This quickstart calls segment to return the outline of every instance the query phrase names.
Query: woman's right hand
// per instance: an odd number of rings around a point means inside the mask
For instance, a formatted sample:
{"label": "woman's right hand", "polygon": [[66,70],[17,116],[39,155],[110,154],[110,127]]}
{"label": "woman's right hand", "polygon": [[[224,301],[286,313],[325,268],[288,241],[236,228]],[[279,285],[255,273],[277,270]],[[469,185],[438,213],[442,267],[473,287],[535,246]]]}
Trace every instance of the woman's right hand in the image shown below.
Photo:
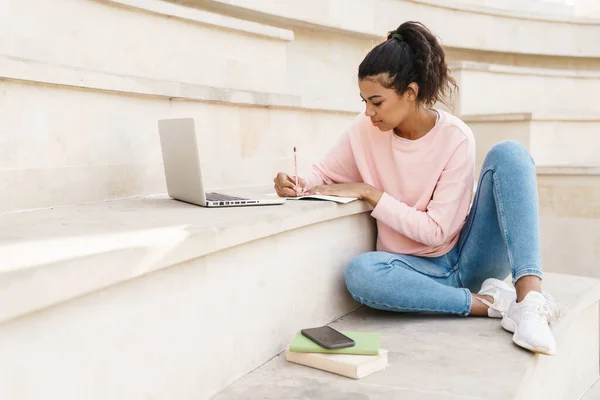
{"label": "woman's right hand", "polygon": [[274,178],[274,188],[277,193],[280,197],[294,197],[302,195],[304,193],[306,185],[306,181],[302,178],[298,178],[298,187],[296,187],[294,177],[291,177],[285,173],[281,172]]}

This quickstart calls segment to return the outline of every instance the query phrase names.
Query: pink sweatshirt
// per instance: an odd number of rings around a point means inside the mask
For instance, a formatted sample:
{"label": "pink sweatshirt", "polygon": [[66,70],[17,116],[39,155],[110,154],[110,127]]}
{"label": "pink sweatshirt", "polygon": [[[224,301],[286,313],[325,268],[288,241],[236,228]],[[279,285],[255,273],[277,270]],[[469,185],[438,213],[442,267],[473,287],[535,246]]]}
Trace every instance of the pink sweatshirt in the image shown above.
{"label": "pink sweatshirt", "polygon": [[441,256],[448,252],[456,243],[469,211],[474,186],[475,144],[472,132],[461,120],[447,112],[436,110],[440,116],[433,129],[424,136],[416,140],[407,140],[394,135],[393,131],[382,132],[371,124],[370,119],[362,113],[357,117],[338,143],[319,164],[313,166],[312,176],[306,180],[309,188],[323,184],[365,182],[385,192],[371,214],[377,221],[378,232],[377,250],[395,253],[431,257]]}

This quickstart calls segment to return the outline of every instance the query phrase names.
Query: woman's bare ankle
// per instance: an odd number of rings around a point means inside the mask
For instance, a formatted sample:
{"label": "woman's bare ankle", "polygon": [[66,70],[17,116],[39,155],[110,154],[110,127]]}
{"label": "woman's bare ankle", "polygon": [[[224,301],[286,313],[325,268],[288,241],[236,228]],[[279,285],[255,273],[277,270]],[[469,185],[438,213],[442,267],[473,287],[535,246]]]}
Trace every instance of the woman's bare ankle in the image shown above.
{"label": "woman's bare ankle", "polygon": [[493,297],[486,295],[481,295],[472,293],[472,305],[471,310],[469,314],[471,316],[488,316],[488,310],[489,306],[481,300],[484,300],[491,304],[495,303]]}
{"label": "woman's bare ankle", "polygon": [[517,293],[517,303],[523,300],[527,294],[531,291],[542,292],[541,285],[541,280],[538,276],[532,275],[522,276],[515,284],[515,288]]}

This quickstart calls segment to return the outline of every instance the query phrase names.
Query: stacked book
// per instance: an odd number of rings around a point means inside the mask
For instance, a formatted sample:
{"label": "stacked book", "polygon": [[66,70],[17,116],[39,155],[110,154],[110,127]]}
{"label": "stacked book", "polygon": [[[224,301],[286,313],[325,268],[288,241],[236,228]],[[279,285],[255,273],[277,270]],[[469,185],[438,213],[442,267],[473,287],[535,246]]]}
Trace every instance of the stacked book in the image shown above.
{"label": "stacked book", "polygon": [[343,332],[342,333],[355,341],[355,346],[338,349],[327,349],[322,347],[298,332],[285,352],[286,360],[295,363],[330,372],[355,379],[360,379],[385,368],[388,364],[387,350],[380,348],[380,334],[371,332]]}

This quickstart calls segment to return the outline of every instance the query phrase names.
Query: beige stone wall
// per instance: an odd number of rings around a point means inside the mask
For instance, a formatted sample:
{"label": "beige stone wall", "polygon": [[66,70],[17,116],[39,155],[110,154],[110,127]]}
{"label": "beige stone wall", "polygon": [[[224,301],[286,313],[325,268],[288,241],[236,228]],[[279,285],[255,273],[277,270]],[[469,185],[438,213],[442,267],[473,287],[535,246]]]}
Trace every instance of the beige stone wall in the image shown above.
{"label": "beige stone wall", "polygon": [[1,85],[0,109],[8,116],[0,122],[0,132],[20,132],[1,136],[0,179],[3,195],[0,211],[9,211],[88,202],[166,192],[161,152],[157,129],[157,118],[195,117],[206,184],[209,188],[264,185],[269,182],[278,170],[293,170],[292,147],[298,145],[300,166],[303,171],[337,140],[337,135],[345,129],[352,115],[327,111],[282,109],[168,99],[163,97],[137,96],[17,82],[6,82]]}
{"label": "beige stone wall", "polygon": [[[195,11],[160,2],[160,13],[126,7],[111,2],[54,0],[52,6],[35,7],[34,2],[3,2],[13,19],[2,13],[0,52],[0,114],[1,168],[3,197],[0,201],[0,212],[96,201],[165,192],[165,186],[157,128],[158,118],[195,117],[206,181],[208,188],[265,185],[277,171],[292,169],[292,146],[298,146],[300,167],[305,170],[334,143],[360,109],[359,98],[355,91],[355,68],[367,41],[358,39],[345,42],[332,34],[316,35],[306,31],[298,32],[257,24],[209,13],[195,15]],[[45,18],[56,9],[62,10],[59,24]],[[195,21],[167,17],[169,12],[199,18]],[[15,21],[28,19],[32,27],[26,32]],[[337,68],[340,60],[348,62],[348,68]],[[114,25],[114,29],[107,35],[105,27]]]}
{"label": "beige stone wall", "polygon": [[207,8],[232,15],[293,27],[305,26],[342,32],[355,36],[381,38],[389,30],[394,29],[401,23],[408,20],[415,20],[423,22],[440,36],[447,47],[514,53],[522,55],[534,54],[539,55],[576,57],[599,57],[600,53],[596,40],[599,21],[565,16],[548,16],[528,13],[521,10],[504,11],[485,7],[474,7],[450,0],[306,0],[301,2],[290,0],[283,1],[273,0],[170,0],[178,3]]}
{"label": "beige stone wall", "polygon": [[[0,212],[89,202],[163,192],[165,188],[156,122],[159,118],[195,117],[207,183],[210,189],[268,184],[276,171],[291,169],[291,146],[298,146],[301,166],[304,170],[332,145],[362,108],[356,84],[356,68],[368,50],[404,19],[420,19],[444,40],[453,73],[461,87],[452,110],[462,116],[533,112],[536,122],[528,125],[531,144],[545,165],[593,165],[599,152],[595,134],[600,105],[595,99],[600,89],[600,22],[505,12],[434,0],[302,1],[189,0],[173,2],[154,0],[50,0],[46,2],[0,0],[0,174],[4,196],[0,200]],[[494,128],[473,122],[476,129],[493,129],[485,136],[493,143],[507,125]]]}
{"label": "beige stone wall", "polygon": [[600,3],[595,0],[576,0],[575,9],[575,13],[577,16],[591,18],[600,18]]}
{"label": "beige stone wall", "polygon": [[600,256],[600,169],[574,169],[549,168],[540,170],[539,180],[540,202],[540,224],[542,244],[543,262],[545,270],[551,272],[559,272],[600,278],[600,270],[598,266],[598,260]]}
{"label": "beige stone wall", "polygon": [[542,15],[565,16],[572,16],[575,11],[575,6],[566,0],[456,0],[456,2],[479,7],[486,7],[516,12],[527,13],[532,13]]}

